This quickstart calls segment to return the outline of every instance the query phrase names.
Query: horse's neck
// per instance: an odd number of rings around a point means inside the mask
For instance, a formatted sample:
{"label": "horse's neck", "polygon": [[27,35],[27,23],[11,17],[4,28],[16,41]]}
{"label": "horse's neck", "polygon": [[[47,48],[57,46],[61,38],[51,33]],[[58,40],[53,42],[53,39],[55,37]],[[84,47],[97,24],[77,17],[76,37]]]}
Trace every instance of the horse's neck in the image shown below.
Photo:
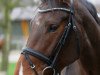
{"label": "horse's neck", "polygon": [[92,46],[95,50],[100,50],[100,45],[99,47],[100,43],[100,26],[99,26],[97,22],[96,24],[96,21],[92,18],[88,19],[90,20],[86,19],[86,21],[84,23],[84,28],[86,32],[87,36],[88,37],[90,42]]}
{"label": "horse's neck", "polygon": [[87,8],[88,7],[86,7],[80,3],[79,6],[79,11],[80,9],[79,13],[81,17],[82,21],[82,24],[84,32],[84,36],[82,37],[85,37],[83,42],[84,42],[83,50],[81,54],[81,58],[80,59],[84,67],[88,74],[89,75],[100,75],[100,74],[99,70],[100,71],[99,65],[100,61],[100,26],[95,19],[91,14]]}
{"label": "horse's neck", "polygon": [[[90,14],[90,12],[87,7],[87,5],[86,7],[83,3],[79,3],[79,7],[78,5],[80,11],[78,12],[81,16],[82,15],[81,17],[82,21],[82,24],[85,31],[87,35],[88,39],[90,42],[93,48],[97,50],[100,50],[100,45],[99,47],[100,43],[100,26],[97,22],[96,20],[91,13],[93,13],[96,11],[94,9],[94,12],[91,12]],[[98,17],[98,21],[100,21],[99,19]],[[90,6],[89,8],[91,8]],[[96,13],[95,15],[97,15]],[[84,14],[85,15],[83,15],[83,14]],[[81,14],[80,14],[80,13],[81,13]]]}
{"label": "horse's neck", "polygon": [[87,37],[86,38],[85,42],[84,40],[84,44],[83,51],[81,53],[80,60],[83,66],[85,71],[86,71],[87,75],[100,75],[100,67],[99,69],[100,63],[99,65],[100,61],[100,54],[99,49],[97,50],[92,47],[91,43]]}

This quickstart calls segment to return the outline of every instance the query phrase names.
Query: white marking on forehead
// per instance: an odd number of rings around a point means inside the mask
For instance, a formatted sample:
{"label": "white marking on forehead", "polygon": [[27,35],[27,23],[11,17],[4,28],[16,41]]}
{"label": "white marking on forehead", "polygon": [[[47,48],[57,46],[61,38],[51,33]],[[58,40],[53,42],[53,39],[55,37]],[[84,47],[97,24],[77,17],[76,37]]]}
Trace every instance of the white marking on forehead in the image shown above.
{"label": "white marking on forehead", "polygon": [[23,75],[23,66],[21,62],[19,73],[19,75]]}
{"label": "white marking on forehead", "polygon": [[41,16],[38,16],[35,21],[36,25],[39,26],[40,24],[40,22]]}
{"label": "white marking on forehead", "polygon": [[39,27],[40,23],[38,19],[36,21],[36,25],[38,25]]}

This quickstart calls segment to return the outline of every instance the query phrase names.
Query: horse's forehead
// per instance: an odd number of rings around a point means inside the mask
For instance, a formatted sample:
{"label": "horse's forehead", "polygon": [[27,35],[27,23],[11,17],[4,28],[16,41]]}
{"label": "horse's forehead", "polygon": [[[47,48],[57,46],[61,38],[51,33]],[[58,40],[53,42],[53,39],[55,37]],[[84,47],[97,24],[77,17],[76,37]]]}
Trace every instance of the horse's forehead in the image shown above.
{"label": "horse's forehead", "polygon": [[66,13],[60,13],[59,10],[57,14],[57,12],[53,13],[53,12],[44,13],[40,13],[37,17],[35,21],[39,26],[39,22],[44,22],[42,21],[47,22],[51,22],[55,23],[59,22],[64,18],[66,17]]}

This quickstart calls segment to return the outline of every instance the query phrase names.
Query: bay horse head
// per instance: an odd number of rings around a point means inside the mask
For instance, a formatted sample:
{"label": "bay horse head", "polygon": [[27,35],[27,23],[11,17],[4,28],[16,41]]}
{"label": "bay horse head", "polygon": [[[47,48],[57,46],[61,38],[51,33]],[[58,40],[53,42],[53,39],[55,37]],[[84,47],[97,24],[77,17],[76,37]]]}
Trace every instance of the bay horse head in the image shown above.
{"label": "bay horse head", "polygon": [[[85,2],[87,1],[77,0],[42,0],[42,3],[40,7],[39,8],[38,13],[35,18],[32,22],[31,28],[31,32],[29,36],[29,38],[27,42],[26,48],[23,49],[22,55],[21,55],[16,68],[15,75],[20,75],[20,73],[23,75],[59,75],[62,69],[66,66],[72,63],[76,60],[80,58],[81,61],[85,61],[84,58],[84,57],[82,57],[82,53],[85,48],[89,49],[87,50],[92,50],[90,42],[97,44],[96,41],[91,40],[95,37],[91,37],[91,33],[87,30],[90,26],[87,22],[88,21],[95,21],[91,23],[90,24],[95,27],[92,27],[98,30],[95,32],[99,32],[98,25],[96,25],[96,20],[93,20],[89,12],[90,10],[85,6]],[[93,28],[90,28],[90,32],[92,29]],[[98,38],[100,34],[98,33]],[[84,53],[83,53],[83,56],[86,54]],[[90,57],[91,55],[93,53],[90,53]],[[85,62],[81,63],[84,64],[85,64]],[[89,40],[87,39],[85,38],[89,38]],[[100,49],[100,47],[97,48]],[[99,42],[98,44],[100,44]],[[21,71],[22,70],[24,71]]]}

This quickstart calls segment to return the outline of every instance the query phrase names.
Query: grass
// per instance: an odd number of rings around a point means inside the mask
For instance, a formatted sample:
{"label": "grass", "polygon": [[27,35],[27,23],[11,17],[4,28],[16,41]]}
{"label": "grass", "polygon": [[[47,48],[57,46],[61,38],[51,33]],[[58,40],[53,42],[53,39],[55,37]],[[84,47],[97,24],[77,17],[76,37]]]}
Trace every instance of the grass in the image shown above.
{"label": "grass", "polygon": [[[7,71],[7,75],[14,75],[14,71],[15,69],[16,63],[9,63],[8,70]],[[0,66],[1,66],[1,65],[0,64]]]}
{"label": "grass", "polygon": [[14,75],[15,65],[17,64],[13,63],[10,63],[9,66],[8,70],[7,75]]}

